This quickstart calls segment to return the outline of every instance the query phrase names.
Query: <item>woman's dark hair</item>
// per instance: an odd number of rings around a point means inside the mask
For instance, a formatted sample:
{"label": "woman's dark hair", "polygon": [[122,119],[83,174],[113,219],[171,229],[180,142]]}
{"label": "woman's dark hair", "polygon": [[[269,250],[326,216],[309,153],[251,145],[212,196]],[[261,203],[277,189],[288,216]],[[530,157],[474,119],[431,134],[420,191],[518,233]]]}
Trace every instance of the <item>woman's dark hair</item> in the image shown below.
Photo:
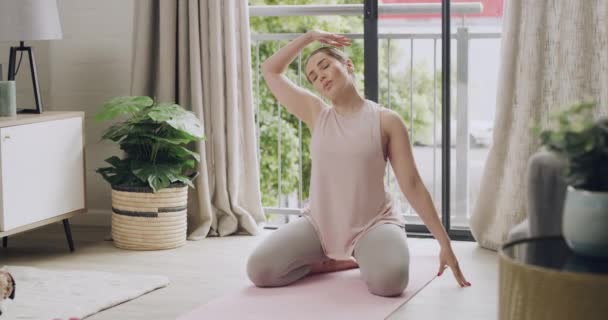
{"label": "woman's dark hair", "polygon": [[[309,54],[303,66],[307,66],[308,63],[311,58],[315,55],[322,52],[328,55],[342,63],[345,64],[349,58],[348,57],[345,53],[339,50],[334,47],[324,46],[326,47],[321,47],[316,49]],[[311,83],[310,78],[309,80],[308,75],[306,75],[306,79]]]}

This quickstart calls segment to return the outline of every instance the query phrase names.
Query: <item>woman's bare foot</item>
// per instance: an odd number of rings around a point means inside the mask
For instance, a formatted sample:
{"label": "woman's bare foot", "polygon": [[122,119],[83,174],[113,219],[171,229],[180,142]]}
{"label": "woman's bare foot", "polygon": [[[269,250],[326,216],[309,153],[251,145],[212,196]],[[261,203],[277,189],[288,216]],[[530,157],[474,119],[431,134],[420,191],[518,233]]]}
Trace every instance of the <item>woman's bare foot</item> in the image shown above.
{"label": "woman's bare foot", "polygon": [[335,260],[331,259],[320,262],[315,263],[311,265],[311,270],[310,274],[314,274],[334,272],[339,271],[357,268],[359,267],[356,261],[352,258],[348,260]]}

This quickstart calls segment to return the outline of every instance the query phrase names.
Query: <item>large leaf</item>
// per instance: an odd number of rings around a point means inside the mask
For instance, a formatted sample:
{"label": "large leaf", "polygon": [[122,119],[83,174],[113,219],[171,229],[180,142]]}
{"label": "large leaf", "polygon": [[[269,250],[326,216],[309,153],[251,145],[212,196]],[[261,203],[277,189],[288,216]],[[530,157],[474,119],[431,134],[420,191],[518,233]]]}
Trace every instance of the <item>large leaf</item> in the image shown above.
{"label": "large leaf", "polygon": [[102,167],[104,168],[99,168],[95,171],[100,174],[101,174],[104,179],[111,185],[119,185],[124,180],[124,176],[119,174],[118,173],[116,168],[112,167]]}
{"label": "large leaf", "polygon": [[133,159],[145,161],[149,160],[151,155],[151,149],[144,144],[140,143],[126,143],[122,142],[119,148],[124,151],[130,159]]}
{"label": "large leaf", "polygon": [[[200,139],[185,132],[175,128],[169,125],[167,125],[165,132],[167,134],[162,137],[168,138],[187,139],[191,141],[201,140]],[[202,139],[205,139],[204,135]]]}
{"label": "large leaf", "polygon": [[195,169],[196,167],[196,162],[193,160],[186,160],[182,162],[182,172],[186,171],[189,169]]}
{"label": "large leaf", "polygon": [[179,145],[188,143],[193,140],[192,139],[188,137],[164,137],[156,136],[148,134],[142,134],[142,137],[146,137],[151,139],[152,140],[166,143],[167,144]]}
{"label": "large leaf", "polygon": [[130,163],[129,159],[121,159],[115,156],[110,157],[104,160],[112,166],[97,169],[96,172],[102,175],[102,177],[112,185],[141,185],[142,181],[141,181],[131,172]]}
{"label": "large leaf", "polygon": [[176,159],[181,159],[185,160],[189,158],[189,157],[193,157],[197,162],[200,161],[200,155],[183,146],[173,145],[167,145],[166,152]]}
{"label": "large leaf", "polygon": [[168,187],[173,182],[178,181],[178,177],[181,176],[181,164],[173,164],[169,165],[165,164],[154,164],[138,161],[132,161],[132,172],[140,179],[148,182],[149,186],[156,192],[161,189]]}
{"label": "large leaf", "polygon": [[[150,137],[135,137],[129,136],[123,140],[120,146],[121,150],[125,151],[129,156],[131,158],[135,159],[152,161],[152,151],[155,144],[154,140]],[[183,161],[194,158],[196,161],[200,161],[200,155],[197,153],[192,151],[185,146],[165,142],[161,140],[159,140],[158,152],[156,156],[157,162],[161,162],[165,160],[171,159]]]}
{"label": "large leaf", "polygon": [[114,124],[105,130],[102,136],[102,139],[107,139],[119,143],[121,139],[128,135],[133,128],[132,124],[125,122],[121,122]]}
{"label": "large leaf", "polygon": [[159,122],[165,122],[174,128],[190,135],[198,139],[204,139],[204,133],[202,125],[197,117],[191,112],[176,104],[162,103],[151,108],[148,115],[152,120]]}
{"label": "large leaf", "polygon": [[104,160],[106,162],[117,168],[128,168],[129,164],[128,160],[123,160],[116,156],[112,156]]}
{"label": "large leaf", "polygon": [[195,189],[195,187],[190,178],[186,176],[180,175],[179,174],[176,178],[176,180],[185,184],[194,189]]}
{"label": "large leaf", "polygon": [[160,126],[159,124],[154,124],[138,123],[136,124],[132,124],[129,131],[127,137],[119,143],[134,144],[146,144],[151,145],[154,141],[146,136],[156,136]]}
{"label": "large leaf", "polygon": [[133,115],[139,112],[145,108],[153,105],[153,101],[150,97],[144,96],[128,96],[124,97],[117,97],[113,98],[108,101],[103,105],[101,110],[96,114],[95,119],[98,121],[111,120],[121,115]]}

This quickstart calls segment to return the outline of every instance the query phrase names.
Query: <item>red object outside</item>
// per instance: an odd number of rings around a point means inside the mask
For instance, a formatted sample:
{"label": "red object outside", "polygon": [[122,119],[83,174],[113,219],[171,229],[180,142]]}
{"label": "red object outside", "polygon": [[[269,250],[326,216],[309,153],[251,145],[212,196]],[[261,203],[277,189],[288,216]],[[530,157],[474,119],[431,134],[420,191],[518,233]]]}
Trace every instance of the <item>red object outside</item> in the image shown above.
{"label": "red object outside", "polygon": [[[503,5],[505,0],[451,0],[451,3],[472,2],[478,2],[482,4],[483,8],[482,12],[479,14],[466,14],[465,17],[486,17],[490,18],[495,17],[502,17],[503,13]],[[380,15],[378,19],[424,19],[441,18],[441,14],[400,14]],[[380,3],[385,4],[401,4],[418,3],[416,4],[425,3],[441,3],[441,0],[380,0]],[[462,16],[457,14],[452,14],[452,16]]]}

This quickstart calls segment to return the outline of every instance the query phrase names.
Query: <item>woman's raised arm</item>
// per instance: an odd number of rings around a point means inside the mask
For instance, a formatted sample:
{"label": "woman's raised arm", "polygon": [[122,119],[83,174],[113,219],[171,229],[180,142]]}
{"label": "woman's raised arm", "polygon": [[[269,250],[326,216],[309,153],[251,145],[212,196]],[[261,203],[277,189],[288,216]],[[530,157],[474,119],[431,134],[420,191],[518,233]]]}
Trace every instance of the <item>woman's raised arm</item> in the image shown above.
{"label": "woman's raised arm", "polygon": [[265,81],[273,94],[277,99],[286,109],[304,122],[310,127],[313,121],[313,116],[323,105],[322,100],[307,90],[299,87],[289,80],[284,74],[288,66],[298,55],[304,47],[315,41],[335,46],[341,46],[348,45],[349,40],[341,36],[318,31],[310,31],[305,34],[295,39],[289,43],[263,62],[261,67]]}

